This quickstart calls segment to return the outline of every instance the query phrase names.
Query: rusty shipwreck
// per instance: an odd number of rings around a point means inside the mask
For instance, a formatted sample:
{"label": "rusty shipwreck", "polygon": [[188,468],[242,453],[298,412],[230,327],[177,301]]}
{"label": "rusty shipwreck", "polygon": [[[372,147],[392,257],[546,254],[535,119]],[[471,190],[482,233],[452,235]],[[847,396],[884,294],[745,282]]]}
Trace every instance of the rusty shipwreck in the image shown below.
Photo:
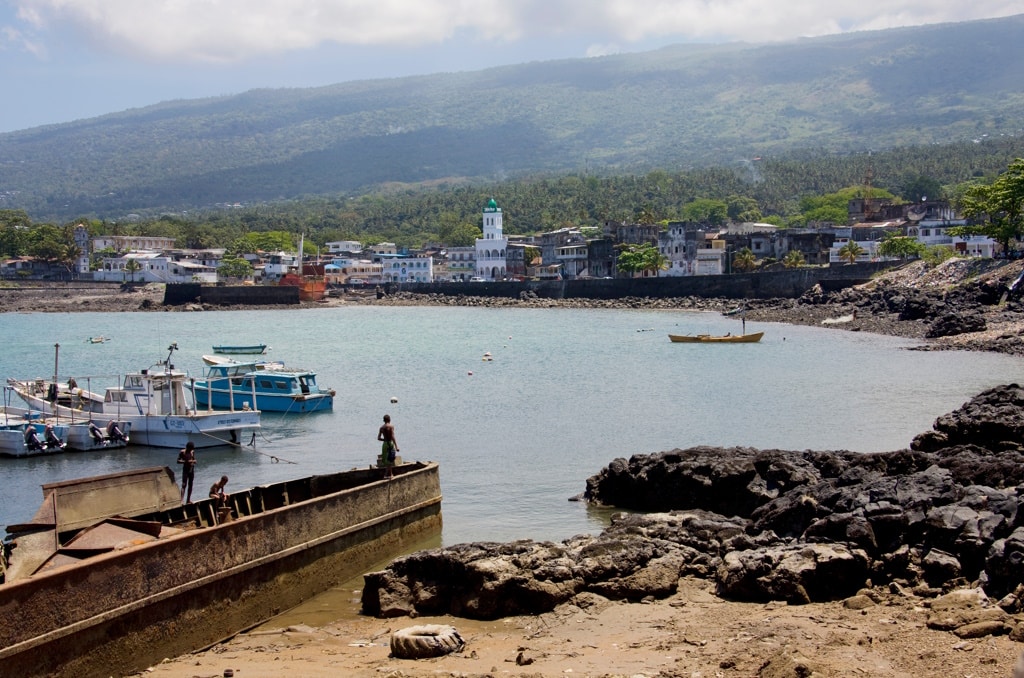
{"label": "rusty shipwreck", "polygon": [[430,461],[397,465],[392,481],[384,480],[377,468],[357,469],[261,486],[231,494],[226,508],[209,499],[182,506],[172,470],[163,466],[42,486],[45,501],[30,523],[8,526],[9,540],[4,545],[4,581],[0,587],[0,676],[114,676],[137,672],[165,658],[209,646],[350,578],[440,530],[442,522],[438,464]]}

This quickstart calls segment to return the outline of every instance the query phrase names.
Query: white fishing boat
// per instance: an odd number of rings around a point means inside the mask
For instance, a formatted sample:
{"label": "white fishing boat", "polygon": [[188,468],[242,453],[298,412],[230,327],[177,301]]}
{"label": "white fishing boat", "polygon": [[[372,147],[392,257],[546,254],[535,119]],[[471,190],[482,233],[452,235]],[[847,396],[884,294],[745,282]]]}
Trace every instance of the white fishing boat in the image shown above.
{"label": "white fishing boat", "polygon": [[[113,431],[90,420],[83,420],[80,416],[75,420],[56,417],[36,409],[6,404],[0,408],[0,428],[4,431],[20,428],[24,432],[24,425],[31,423],[35,429],[39,440],[44,442],[40,449],[27,445],[19,446],[15,437],[5,433],[0,434],[8,437],[10,443],[0,443],[0,454],[7,456],[27,456],[39,454],[48,454],[64,451],[89,451],[101,449],[113,449],[126,447],[130,438],[131,422],[115,421]],[[52,440],[46,445],[45,434],[46,424],[51,424],[57,438],[65,447],[56,446]],[[13,390],[9,387],[4,387],[8,393]]]}
{"label": "white fishing boat", "polygon": [[50,454],[62,452],[67,446],[67,427],[47,424],[40,413],[28,409],[3,406],[0,410],[0,456],[13,457],[21,457]]}
{"label": "white fishing boat", "polygon": [[67,422],[87,422],[91,419],[104,428],[112,421],[130,424],[131,443],[157,447],[181,448],[191,441],[198,448],[242,443],[244,433],[260,427],[260,412],[254,408],[223,411],[197,410],[186,394],[186,385],[192,380],[187,372],[176,370],[170,359],[178,345],[171,344],[167,359],[150,368],[127,374],[119,385],[108,388],[101,394],[49,379],[20,380],[8,379],[8,384],[17,395],[31,407]]}

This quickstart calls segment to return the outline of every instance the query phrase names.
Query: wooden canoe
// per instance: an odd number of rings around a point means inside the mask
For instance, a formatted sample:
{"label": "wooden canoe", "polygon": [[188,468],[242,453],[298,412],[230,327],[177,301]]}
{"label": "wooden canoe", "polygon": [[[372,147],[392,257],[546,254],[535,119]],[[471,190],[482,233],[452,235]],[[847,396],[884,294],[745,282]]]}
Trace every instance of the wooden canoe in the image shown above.
{"label": "wooden canoe", "polygon": [[692,335],[679,335],[669,334],[670,342],[677,343],[755,343],[760,341],[764,333],[764,331],[750,334],[717,336],[704,334]]}

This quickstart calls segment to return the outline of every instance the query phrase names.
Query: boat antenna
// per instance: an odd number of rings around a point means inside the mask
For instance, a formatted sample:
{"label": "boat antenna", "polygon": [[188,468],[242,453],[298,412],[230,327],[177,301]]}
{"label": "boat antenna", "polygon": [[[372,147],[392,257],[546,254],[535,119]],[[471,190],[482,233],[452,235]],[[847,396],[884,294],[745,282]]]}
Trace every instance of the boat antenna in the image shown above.
{"label": "boat antenna", "polygon": [[165,364],[167,369],[166,370],[168,373],[173,367],[171,364],[171,359],[174,351],[178,350],[178,346],[176,342],[172,342],[168,348],[169,353]]}

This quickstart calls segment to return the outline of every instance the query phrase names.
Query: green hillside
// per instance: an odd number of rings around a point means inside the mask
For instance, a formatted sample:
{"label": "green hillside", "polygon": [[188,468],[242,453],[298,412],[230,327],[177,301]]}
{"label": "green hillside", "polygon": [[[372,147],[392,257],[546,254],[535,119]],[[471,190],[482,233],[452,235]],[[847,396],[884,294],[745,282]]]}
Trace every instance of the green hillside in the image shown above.
{"label": "green hillside", "polygon": [[76,122],[0,134],[0,209],[26,209],[36,220],[87,214],[109,219],[131,212],[197,209],[221,203],[249,204],[318,195],[352,194],[382,185],[501,180],[524,175],[579,173],[600,175],[732,165],[756,157],[778,157],[807,149],[819,154],[845,154],[1020,134],[1024,115],[1024,15],[1004,19],[862,33],[768,45],[678,46],[641,54],[526,64],[465,73],[346,83],[313,89],[256,90],[230,97],[170,102]]}

